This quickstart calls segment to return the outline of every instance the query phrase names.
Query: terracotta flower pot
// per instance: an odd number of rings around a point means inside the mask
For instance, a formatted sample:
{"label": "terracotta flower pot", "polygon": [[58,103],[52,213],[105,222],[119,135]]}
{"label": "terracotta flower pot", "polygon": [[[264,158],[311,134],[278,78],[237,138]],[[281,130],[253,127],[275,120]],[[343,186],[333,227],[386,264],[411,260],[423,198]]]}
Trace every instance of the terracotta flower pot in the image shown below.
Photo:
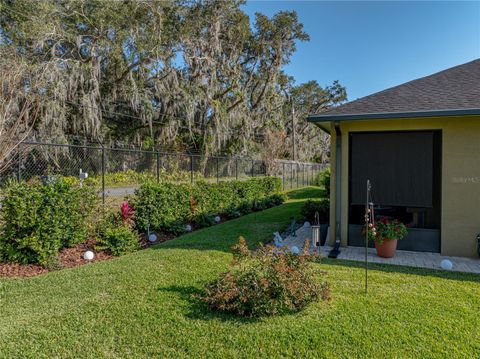
{"label": "terracotta flower pot", "polygon": [[392,258],[395,254],[395,253],[397,246],[397,239],[391,239],[387,240],[384,240],[383,243],[379,243],[375,240],[375,246],[377,253],[378,256],[386,258]]}

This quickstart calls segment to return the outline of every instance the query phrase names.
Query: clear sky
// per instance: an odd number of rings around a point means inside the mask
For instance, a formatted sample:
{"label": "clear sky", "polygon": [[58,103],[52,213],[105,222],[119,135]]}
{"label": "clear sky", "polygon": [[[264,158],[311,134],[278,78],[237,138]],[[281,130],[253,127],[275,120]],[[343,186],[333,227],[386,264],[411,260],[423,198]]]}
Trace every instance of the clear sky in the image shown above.
{"label": "clear sky", "polygon": [[256,1],[247,1],[243,8],[252,19],[256,11],[271,16],[281,10],[295,10],[306,31],[310,36],[310,41],[298,44],[297,51],[292,60],[285,68],[286,72],[295,77],[297,84],[316,79],[322,87],[337,79],[346,87],[349,101],[453,66],[467,62],[480,57],[480,1],[472,2],[367,2],[355,1],[351,2],[293,1]]}

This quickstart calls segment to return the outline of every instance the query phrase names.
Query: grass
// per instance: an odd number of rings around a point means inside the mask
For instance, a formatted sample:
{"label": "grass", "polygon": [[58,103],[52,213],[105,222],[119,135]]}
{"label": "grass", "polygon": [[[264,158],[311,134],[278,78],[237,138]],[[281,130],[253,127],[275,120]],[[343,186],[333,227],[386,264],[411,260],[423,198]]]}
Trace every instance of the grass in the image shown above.
{"label": "grass", "polygon": [[423,357],[477,357],[480,352],[480,276],[382,265],[371,265],[369,295],[363,295],[363,269],[357,263],[334,260],[326,260],[320,264],[332,286],[333,301],[312,304],[300,313],[263,319],[243,319],[209,312],[192,299],[192,293],[198,293],[204,283],[226,269],[231,258],[229,248],[240,234],[246,236],[251,244],[270,237],[272,232],[286,226],[292,215],[297,215],[304,200],[318,194],[317,189],[309,188],[292,192],[292,199],[284,205],[190,234],[152,248],[106,262],[101,262],[28,279],[0,279],[0,357],[40,358],[45,357],[236,357]]}

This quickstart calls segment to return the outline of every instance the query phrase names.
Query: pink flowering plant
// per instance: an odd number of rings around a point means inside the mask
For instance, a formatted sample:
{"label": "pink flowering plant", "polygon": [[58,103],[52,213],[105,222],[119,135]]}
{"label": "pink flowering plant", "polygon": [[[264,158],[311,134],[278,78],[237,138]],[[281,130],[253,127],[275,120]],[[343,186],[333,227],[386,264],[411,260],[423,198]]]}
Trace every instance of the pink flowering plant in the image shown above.
{"label": "pink flowering plant", "polygon": [[135,215],[134,209],[130,206],[128,202],[124,201],[126,202],[123,202],[120,208],[120,212],[123,224],[128,225],[126,226],[132,227],[134,223],[134,213]]}
{"label": "pink flowering plant", "polygon": [[[406,226],[403,223],[396,219],[389,219],[385,217],[382,217],[373,223],[369,225],[368,235],[368,239],[376,242],[381,244],[385,241],[392,240],[400,240],[404,238],[408,233]],[[364,233],[366,232],[364,229]]]}

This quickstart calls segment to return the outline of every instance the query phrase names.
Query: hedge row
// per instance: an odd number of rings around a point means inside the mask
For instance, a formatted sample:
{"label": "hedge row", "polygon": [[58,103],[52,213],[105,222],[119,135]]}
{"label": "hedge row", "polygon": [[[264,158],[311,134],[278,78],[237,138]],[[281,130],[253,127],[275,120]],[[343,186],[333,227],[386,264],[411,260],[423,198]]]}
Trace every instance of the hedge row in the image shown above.
{"label": "hedge row", "polygon": [[280,192],[281,188],[281,179],[275,177],[252,178],[245,181],[228,181],[215,184],[203,182],[198,182],[194,184],[150,183],[142,185],[135,193],[130,202],[134,208],[136,225],[139,230],[146,231],[149,225],[151,230],[169,230],[176,227],[181,223],[186,223],[193,220],[197,217],[206,214],[214,214],[221,213],[250,204],[256,200],[260,200]]}
{"label": "hedge row", "polygon": [[46,184],[36,181],[25,183],[10,182],[3,190],[2,208],[0,212],[0,261],[47,264],[50,259],[56,256],[62,248],[74,246],[85,241],[88,236],[88,221],[91,216],[98,201],[98,195],[90,188],[86,186],[82,187],[71,185],[61,180]]}

